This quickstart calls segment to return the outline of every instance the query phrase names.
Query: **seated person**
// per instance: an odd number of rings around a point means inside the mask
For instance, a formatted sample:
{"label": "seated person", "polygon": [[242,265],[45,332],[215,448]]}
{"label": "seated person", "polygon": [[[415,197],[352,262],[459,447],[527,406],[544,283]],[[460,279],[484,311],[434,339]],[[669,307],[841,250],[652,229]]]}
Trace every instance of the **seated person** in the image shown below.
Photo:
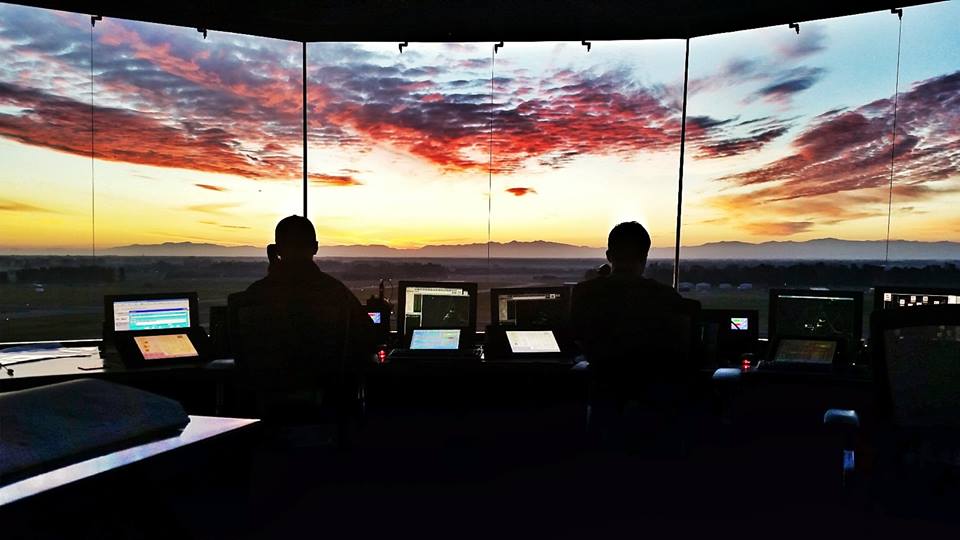
{"label": "seated person", "polygon": [[312,259],[318,250],[315,230],[308,218],[291,216],[279,221],[275,233],[275,244],[268,246],[269,267],[267,276],[250,285],[245,293],[231,296],[230,303],[237,312],[237,329],[230,329],[235,338],[238,361],[243,372],[258,390],[285,393],[300,391],[314,391],[333,380],[341,382],[355,377],[365,364],[371,362],[377,340],[372,322],[357,298],[343,283],[320,270]]}
{"label": "seated person", "polygon": [[643,276],[652,239],[645,228],[637,222],[625,222],[614,227],[609,234],[606,256],[612,268],[600,271],[597,276],[577,284],[572,293],[571,316],[574,336],[586,357],[598,382],[634,384],[637,378],[658,378],[681,374],[686,368],[685,363],[689,354],[692,318],[700,307],[698,302],[684,299],[672,288]]}

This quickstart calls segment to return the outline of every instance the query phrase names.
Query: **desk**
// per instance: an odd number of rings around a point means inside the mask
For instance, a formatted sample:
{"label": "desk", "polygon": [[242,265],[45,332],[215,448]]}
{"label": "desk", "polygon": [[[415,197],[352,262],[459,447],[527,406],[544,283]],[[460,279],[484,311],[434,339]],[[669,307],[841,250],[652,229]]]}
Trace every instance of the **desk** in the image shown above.
{"label": "desk", "polygon": [[251,419],[225,418],[200,416],[190,416],[190,422],[179,435],[158,440],[111,452],[101,456],[43,473],[0,487],[0,507],[38,495],[42,493],[83,481],[181,448],[192,447],[228,433],[249,428],[259,420]]}
{"label": "desk", "polygon": [[215,390],[213,412],[221,415],[224,403],[225,386],[235,374],[235,363],[233,359],[219,359],[200,364],[174,364],[159,366],[136,368],[128,368],[120,364],[105,363],[99,351],[95,347],[97,342],[91,342],[82,347],[72,344],[67,347],[58,347],[47,344],[42,345],[42,350],[52,356],[66,349],[83,349],[84,355],[40,360],[10,365],[14,375],[9,375],[6,370],[0,370],[0,392],[12,391],[50,384],[78,378],[101,378],[122,384],[137,386],[144,383],[173,378],[212,383]]}

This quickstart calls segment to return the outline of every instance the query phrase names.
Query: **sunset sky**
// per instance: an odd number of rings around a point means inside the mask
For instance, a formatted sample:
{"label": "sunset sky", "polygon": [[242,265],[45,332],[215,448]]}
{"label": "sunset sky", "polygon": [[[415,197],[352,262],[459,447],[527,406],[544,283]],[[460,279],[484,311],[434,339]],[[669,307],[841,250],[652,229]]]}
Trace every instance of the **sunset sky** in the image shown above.
{"label": "sunset sky", "polygon": [[[682,94],[684,42],[672,41],[594,42],[590,53],[578,43],[508,43],[493,57],[491,44],[412,44],[400,54],[396,44],[324,43],[308,44],[309,210],[323,244],[385,244],[398,247],[487,241],[488,217],[493,241],[545,240],[600,246],[610,225],[632,218],[648,224],[657,246],[674,245]],[[97,250],[125,244],[182,241],[261,245],[268,243],[278,218],[302,211],[301,44],[212,31],[205,40],[196,30],[105,18],[93,31],[92,109],[90,17],[0,3],[0,252],[89,252],[95,234]],[[885,239],[899,26],[896,16],[882,12],[802,24],[799,36],[784,26],[692,39],[691,45],[682,244],[692,245],[721,240]],[[896,163],[891,236],[908,240],[960,240],[960,38],[960,1],[904,9],[896,133]],[[91,163],[91,122],[96,159]]]}

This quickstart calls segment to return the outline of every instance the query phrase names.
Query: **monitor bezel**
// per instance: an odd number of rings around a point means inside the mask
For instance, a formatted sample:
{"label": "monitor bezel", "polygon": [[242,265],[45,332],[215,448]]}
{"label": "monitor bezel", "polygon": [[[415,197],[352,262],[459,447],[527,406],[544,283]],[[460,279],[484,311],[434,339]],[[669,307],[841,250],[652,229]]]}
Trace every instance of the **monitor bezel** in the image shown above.
{"label": "monitor bezel", "polygon": [[[190,329],[199,327],[199,307],[198,294],[194,292],[180,292],[176,293],[123,294],[119,295],[104,295],[104,322],[109,331],[118,334],[127,334],[134,333],[139,334],[158,333],[166,333],[180,331],[185,332]],[[181,299],[188,298],[190,313],[190,326],[186,328],[178,328],[146,330],[116,330],[113,309],[113,305],[118,302],[148,300],[160,300]]]}
{"label": "monitor bezel", "polygon": [[407,328],[405,320],[406,294],[407,289],[411,287],[461,288],[468,292],[469,302],[469,322],[467,326],[447,326],[436,328],[424,328],[428,329],[459,329],[467,332],[467,336],[461,335],[461,341],[469,340],[469,334],[476,334],[477,307],[478,301],[477,295],[478,284],[469,282],[439,281],[413,281],[401,280],[398,284],[397,294],[398,298],[397,311],[397,325],[398,335],[408,339],[411,333]]}
{"label": "monitor bezel", "polygon": [[490,292],[490,324],[494,326],[502,326],[499,317],[499,296],[506,294],[522,294],[529,293],[533,294],[546,293],[559,293],[560,297],[559,301],[563,306],[565,315],[564,319],[558,327],[545,327],[541,328],[532,326],[524,325],[511,326],[508,328],[515,329],[531,330],[560,328],[569,324],[570,314],[570,288],[562,286],[537,286],[535,287],[522,287],[492,288]]}
{"label": "monitor bezel", "polygon": [[[960,296],[960,288],[920,286],[916,287],[896,285],[880,285],[874,287],[874,302],[872,311],[882,311],[882,297],[884,293],[901,294],[911,294],[913,293],[931,295],[949,295]],[[888,309],[905,309],[903,308],[893,307]]]}
{"label": "monitor bezel", "polygon": [[[767,336],[770,343],[774,343],[781,337],[797,338],[793,335],[780,336],[777,331],[776,316],[778,304],[777,298],[786,295],[799,295],[823,298],[837,297],[842,298],[851,298],[854,302],[854,330],[853,343],[848,345],[850,351],[844,351],[855,355],[862,342],[863,334],[863,292],[852,290],[822,290],[773,288],[769,290]],[[829,339],[831,336],[800,336],[809,339]],[[847,358],[847,354],[844,354],[844,362],[854,362],[856,358]]]}

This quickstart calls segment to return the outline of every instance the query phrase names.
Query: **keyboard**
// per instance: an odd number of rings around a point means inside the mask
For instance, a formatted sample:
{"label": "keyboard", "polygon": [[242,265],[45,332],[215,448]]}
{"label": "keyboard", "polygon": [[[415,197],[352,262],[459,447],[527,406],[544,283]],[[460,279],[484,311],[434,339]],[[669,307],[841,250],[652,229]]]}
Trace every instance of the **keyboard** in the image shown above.
{"label": "keyboard", "polygon": [[479,360],[483,354],[481,348],[465,349],[443,350],[434,350],[414,349],[398,348],[390,352],[388,359],[394,361],[401,361],[405,360],[414,361],[433,361],[456,360]]}

